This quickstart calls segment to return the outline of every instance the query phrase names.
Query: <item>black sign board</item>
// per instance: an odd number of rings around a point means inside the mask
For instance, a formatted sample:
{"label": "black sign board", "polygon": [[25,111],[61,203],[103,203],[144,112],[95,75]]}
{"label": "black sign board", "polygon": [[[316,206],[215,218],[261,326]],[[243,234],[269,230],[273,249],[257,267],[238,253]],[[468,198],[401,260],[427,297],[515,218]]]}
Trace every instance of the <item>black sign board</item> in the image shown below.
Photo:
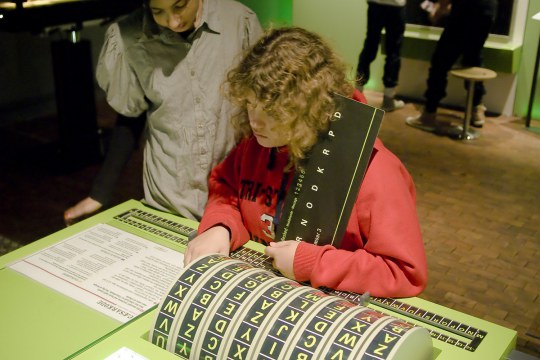
{"label": "black sign board", "polygon": [[275,241],[292,240],[305,241],[319,245],[331,244],[338,248],[342,239],[361,183],[363,179],[382,120],[384,111],[342,96],[337,95],[338,109],[334,114],[328,130],[318,141],[306,160],[296,172],[285,201]]}

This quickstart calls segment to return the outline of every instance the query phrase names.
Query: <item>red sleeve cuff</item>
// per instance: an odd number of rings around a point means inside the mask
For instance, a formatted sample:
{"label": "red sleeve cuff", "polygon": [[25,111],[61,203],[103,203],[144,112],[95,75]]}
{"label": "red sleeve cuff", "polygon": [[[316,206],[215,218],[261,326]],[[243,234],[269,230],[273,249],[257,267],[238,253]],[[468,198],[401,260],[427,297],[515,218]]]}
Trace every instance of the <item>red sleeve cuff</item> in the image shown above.
{"label": "red sleeve cuff", "polygon": [[246,243],[250,240],[249,234],[243,225],[234,220],[227,216],[227,212],[220,213],[216,212],[209,216],[203,216],[199,225],[198,230],[198,234],[202,233],[210,228],[220,224],[228,228],[230,232],[231,236],[230,243],[231,241],[231,252],[237,249]]}
{"label": "red sleeve cuff", "polygon": [[311,274],[316,263],[318,259],[324,251],[324,247],[318,246],[310,243],[304,242],[300,242],[295,252],[293,268],[296,280],[302,282],[311,280]]}

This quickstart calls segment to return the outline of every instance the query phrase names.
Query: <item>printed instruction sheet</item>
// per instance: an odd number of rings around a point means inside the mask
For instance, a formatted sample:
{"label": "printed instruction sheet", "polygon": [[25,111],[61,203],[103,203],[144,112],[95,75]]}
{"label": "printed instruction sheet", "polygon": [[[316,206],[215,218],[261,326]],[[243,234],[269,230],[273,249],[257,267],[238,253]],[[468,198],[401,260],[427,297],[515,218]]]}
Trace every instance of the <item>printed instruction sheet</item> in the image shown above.
{"label": "printed instruction sheet", "polygon": [[82,303],[124,323],[158,303],[178,276],[183,266],[183,254],[107,224],[98,224],[65,240],[37,252],[10,265],[10,268]]}

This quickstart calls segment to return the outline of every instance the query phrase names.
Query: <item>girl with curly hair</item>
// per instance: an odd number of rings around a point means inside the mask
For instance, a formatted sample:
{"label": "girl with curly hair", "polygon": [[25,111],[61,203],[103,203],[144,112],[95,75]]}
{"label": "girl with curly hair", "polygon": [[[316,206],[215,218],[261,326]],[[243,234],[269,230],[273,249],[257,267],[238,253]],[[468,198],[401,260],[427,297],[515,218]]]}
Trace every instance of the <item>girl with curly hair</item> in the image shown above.
{"label": "girl with curly hair", "polygon": [[228,75],[224,88],[232,102],[237,104],[241,110],[233,119],[234,126],[243,138],[224,160],[212,170],[209,180],[209,200],[199,227],[199,235],[188,244],[184,259],[186,265],[199,256],[211,253],[228,254],[252,239],[267,245],[265,253],[274,259],[274,266],[285,276],[303,282],[309,281],[312,286],[362,293],[368,291],[373,295],[388,297],[415,296],[424,289],[427,277],[426,260],[416,212],[414,183],[403,165],[377,138],[368,168],[350,217],[340,249],[330,245],[321,246],[294,240],[275,242],[275,224],[276,208],[280,208],[297,167],[317,141],[319,135],[327,131],[332,114],[337,110],[334,93],[365,102],[365,98],[347,80],[344,64],[320,36],[298,27],[271,29],[252,48]]}

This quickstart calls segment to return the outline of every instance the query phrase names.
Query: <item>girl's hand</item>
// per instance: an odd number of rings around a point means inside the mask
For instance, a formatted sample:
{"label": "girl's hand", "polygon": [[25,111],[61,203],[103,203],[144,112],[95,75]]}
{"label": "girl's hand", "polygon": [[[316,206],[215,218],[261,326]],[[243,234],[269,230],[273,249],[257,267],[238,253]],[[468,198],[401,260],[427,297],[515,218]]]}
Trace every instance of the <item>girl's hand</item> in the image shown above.
{"label": "girl's hand", "polygon": [[230,245],[230,235],[229,231],[226,227],[218,225],[207,230],[190,241],[184,254],[184,266],[186,266],[192,261],[201,256],[213,253],[218,253],[227,256],[229,255]]}
{"label": "girl's hand", "polygon": [[299,242],[292,240],[285,241],[277,242],[272,242],[267,246],[264,253],[274,259],[273,264],[275,268],[288,278],[295,280],[293,265],[294,263],[294,256],[297,248],[299,244]]}

